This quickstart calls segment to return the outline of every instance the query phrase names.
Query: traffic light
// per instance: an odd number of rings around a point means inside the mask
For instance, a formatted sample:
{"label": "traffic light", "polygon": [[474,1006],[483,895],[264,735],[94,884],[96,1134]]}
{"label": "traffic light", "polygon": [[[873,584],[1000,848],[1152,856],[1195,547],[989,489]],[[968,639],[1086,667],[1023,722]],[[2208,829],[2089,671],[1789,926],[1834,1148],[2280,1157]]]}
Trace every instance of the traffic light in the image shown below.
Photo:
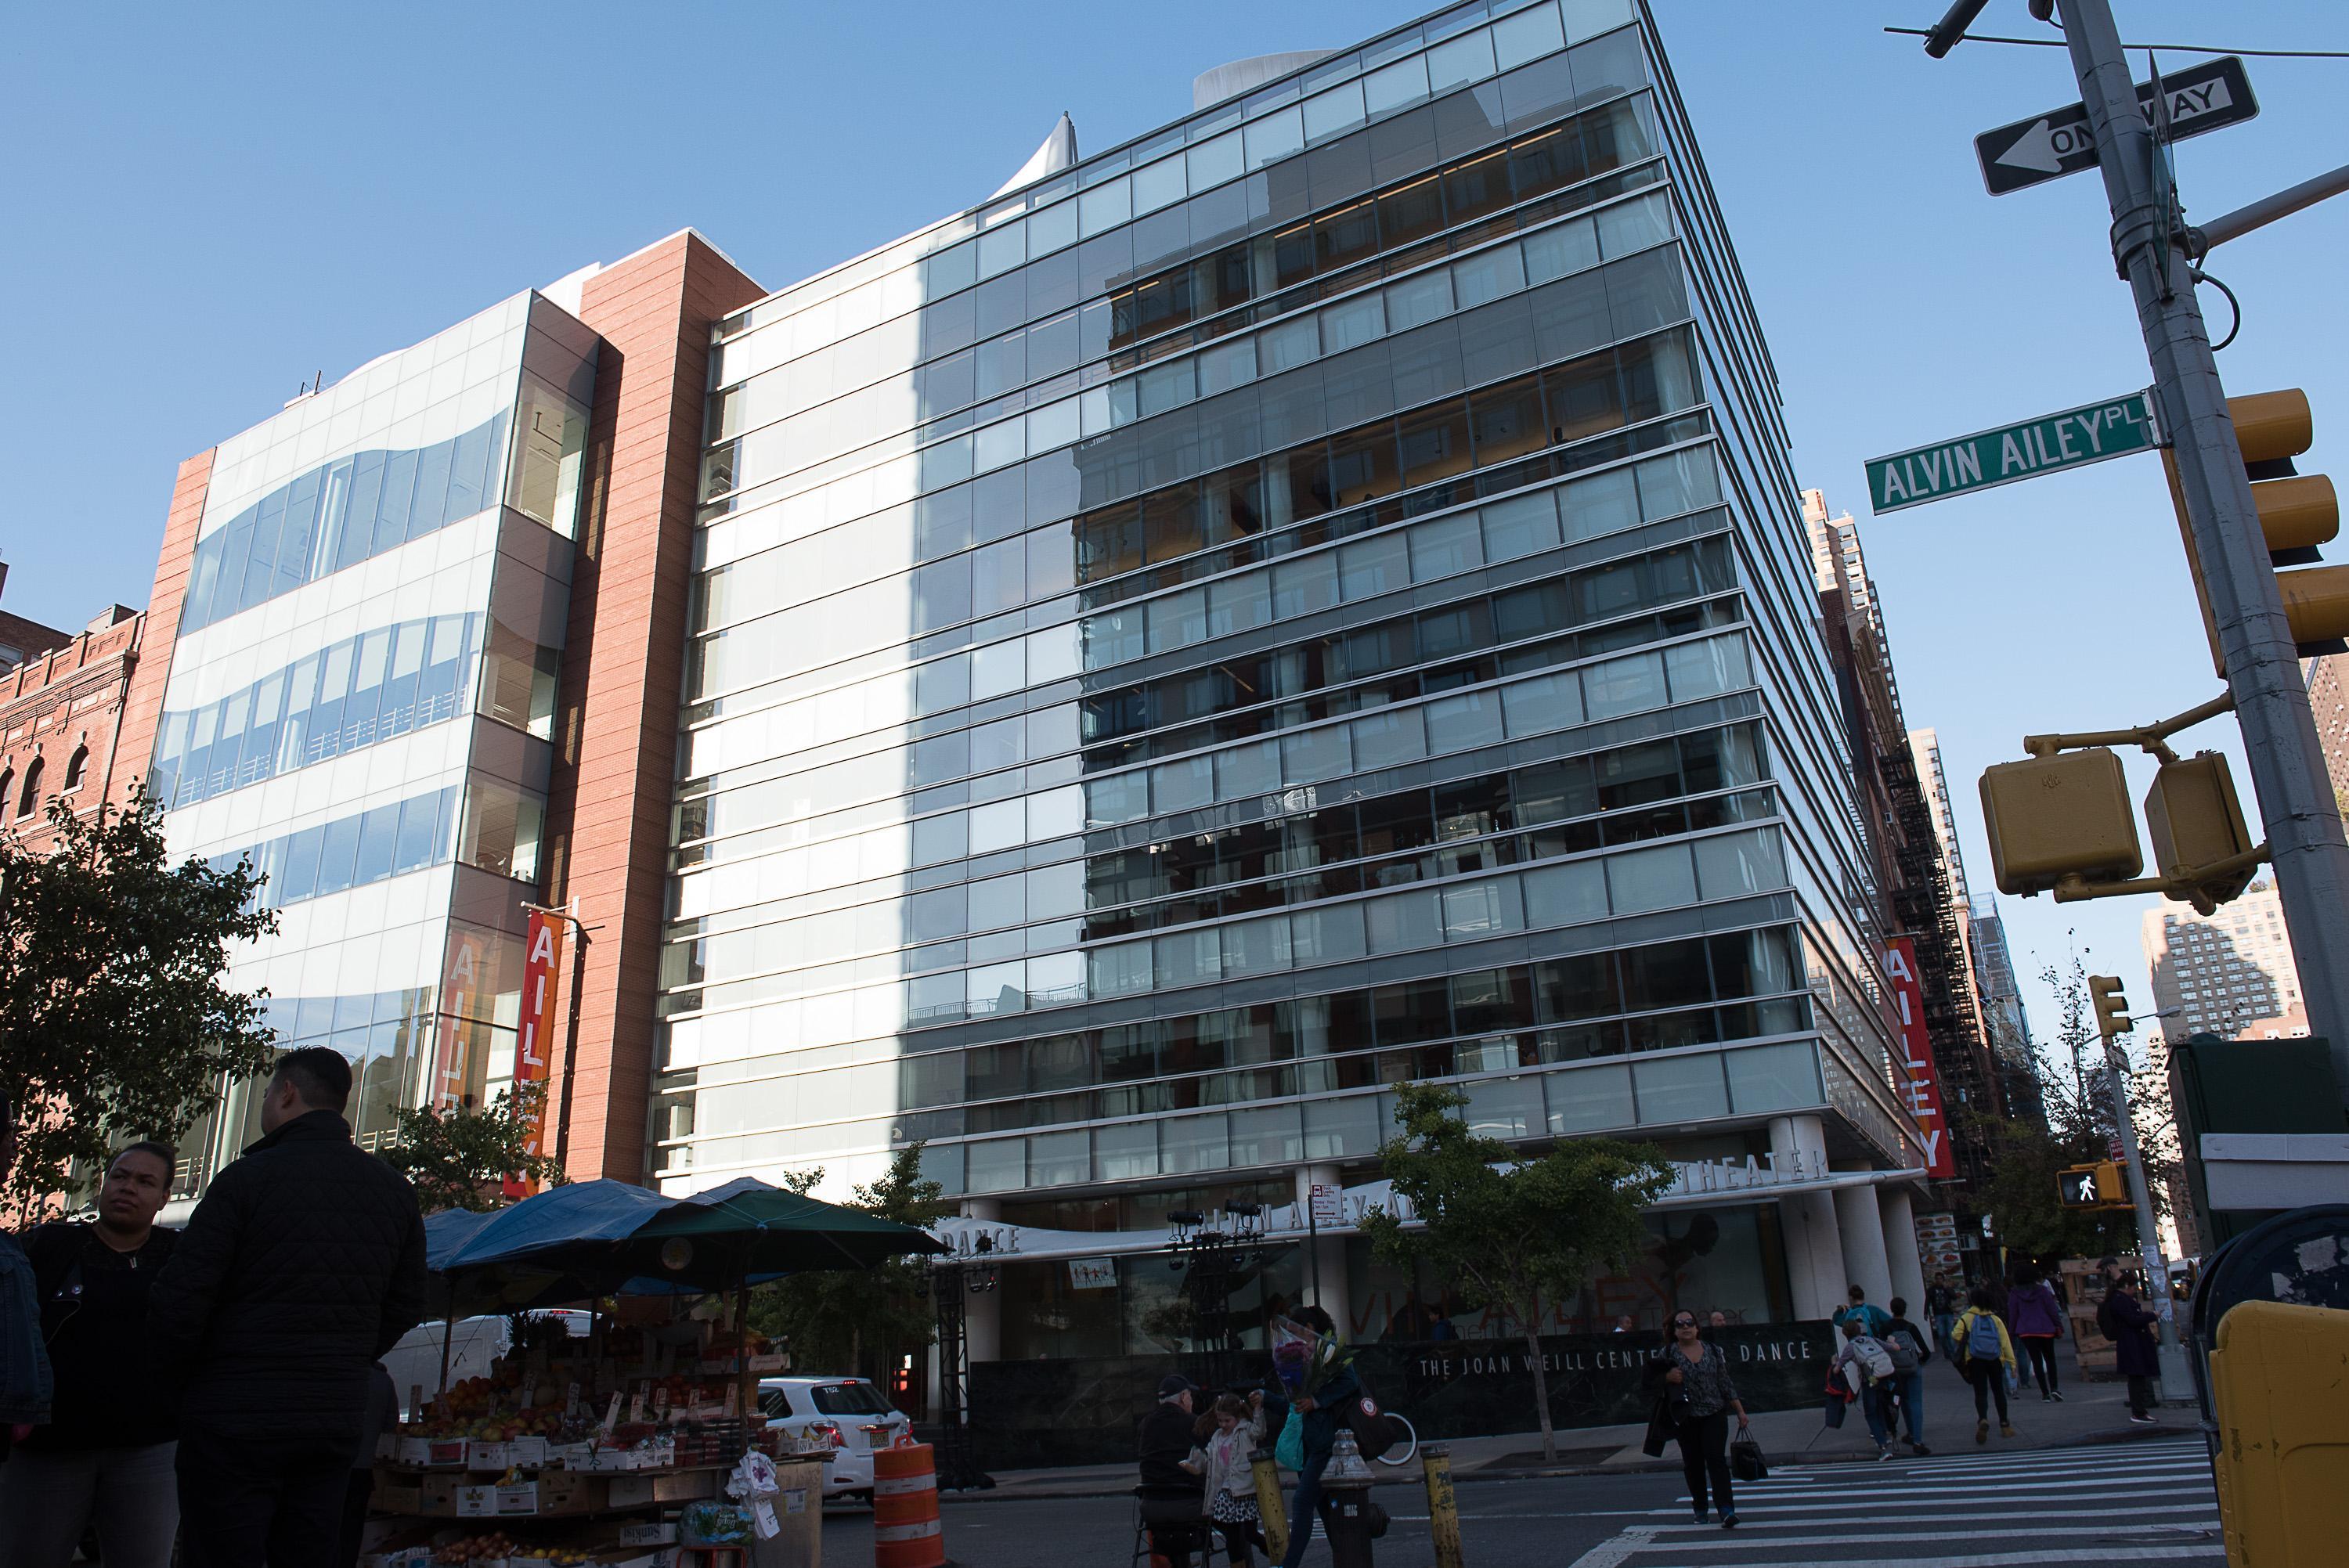
{"label": "traffic light", "polygon": [[2127,881],[2140,874],[2143,859],[2121,762],[2111,748],[2098,747],[1994,765],[1982,775],[1980,790],[1996,882],[2000,892],[2025,896],[2055,888],[2064,878],[2076,875],[2090,883]]}
{"label": "traffic light", "polygon": [[2258,866],[2248,858],[2254,846],[2223,754],[2207,751],[2161,765],[2145,799],[2145,810],[2157,868],[2163,877],[2176,877],[2232,861],[2246,862],[2196,885],[2189,892],[2170,894],[2186,899],[2205,915],[2245,891]]}
{"label": "traffic light", "polygon": [[2070,1167],[2057,1174],[2059,1205],[2068,1208],[2095,1209],[2130,1206],[2120,1163],[2109,1161]]}
{"label": "traffic light", "polygon": [[2110,976],[2090,975],[2087,982],[2099,1035],[2108,1040],[2133,1028],[2121,979]]}
{"label": "traffic light", "polygon": [[[2339,508],[2332,481],[2323,475],[2300,475],[2291,459],[2307,451],[2313,441],[2313,416],[2304,392],[2292,390],[2230,397],[2228,404],[2272,566],[2305,568],[2276,574],[2292,634],[2302,657],[2349,649],[2349,566],[2308,566],[2319,559],[2316,547],[2333,540],[2339,531]],[[2165,450],[2164,462],[2217,673],[2224,677],[2224,663],[2174,459]]]}

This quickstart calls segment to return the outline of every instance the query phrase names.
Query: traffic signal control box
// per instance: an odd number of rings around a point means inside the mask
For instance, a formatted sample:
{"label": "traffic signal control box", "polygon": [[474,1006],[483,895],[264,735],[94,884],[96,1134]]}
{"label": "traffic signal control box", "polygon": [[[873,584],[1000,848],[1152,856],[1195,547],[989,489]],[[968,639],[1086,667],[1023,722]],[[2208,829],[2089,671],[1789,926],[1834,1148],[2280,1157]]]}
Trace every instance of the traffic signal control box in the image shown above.
{"label": "traffic signal control box", "polygon": [[2095,748],[1995,765],[1983,772],[1980,789],[1997,886],[2010,894],[2029,895],[2052,889],[2064,877],[2076,874],[2090,882],[2125,881],[2140,874],[2143,859],[2121,762],[2110,748]]}

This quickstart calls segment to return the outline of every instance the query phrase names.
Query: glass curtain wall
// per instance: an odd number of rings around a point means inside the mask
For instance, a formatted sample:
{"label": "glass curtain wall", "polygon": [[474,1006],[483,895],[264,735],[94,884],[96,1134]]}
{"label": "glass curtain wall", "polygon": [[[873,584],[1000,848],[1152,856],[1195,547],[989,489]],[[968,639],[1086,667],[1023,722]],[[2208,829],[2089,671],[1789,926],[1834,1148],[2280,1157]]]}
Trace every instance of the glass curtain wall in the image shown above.
{"label": "glass curtain wall", "polygon": [[[354,1061],[358,1085],[351,1115],[363,1145],[380,1146],[402,1108],[434,1099],[481,1097],[509,1074],[520,982],[521,901],[536,891],[554,707],[595,348],[594,335],[546,300],[526,294],[357,371],[218,448],[150,771],[175,850],[255,866],[281,929],[233,955],[233,983],[268,989],[267,1019],[284,1045],[331,1045]],[[248,1140],[256,1110],[244,1086],[233,1086],[185,1184]]]}
{"label": "glass curtain wall", "polygon": [[[1774,603],[1792,496],[1782,428],[1733,383],[1769,384],[1757,337],[1715,325],[1743,284],[1682,191],[1703,177],[1672,138],[1671,88],[1625,0],[1447,11],[786,291],[719,325],[713,360],[656,1102],[656,1173],[699,1186],[719,1172],[823,1165],[837,1188],[917,1138],[949,1191],[1044,1201],[1280,1178],[1284,1168],[1371,1156],[1401,1079],[1460,1079],[1479,1126],[1516,1140],[1625,1129],[1678,1136],[1830,1104],[1814,955],[1861,951],[1847,903],[1811,896],[1819,816],[1851,815],[1848,789],[1801,751],[1823,716],[1776,711],[1810,699],[1816,633]],[[1861,965],[1847,975],[1855,1063],[1883,1048]]]}

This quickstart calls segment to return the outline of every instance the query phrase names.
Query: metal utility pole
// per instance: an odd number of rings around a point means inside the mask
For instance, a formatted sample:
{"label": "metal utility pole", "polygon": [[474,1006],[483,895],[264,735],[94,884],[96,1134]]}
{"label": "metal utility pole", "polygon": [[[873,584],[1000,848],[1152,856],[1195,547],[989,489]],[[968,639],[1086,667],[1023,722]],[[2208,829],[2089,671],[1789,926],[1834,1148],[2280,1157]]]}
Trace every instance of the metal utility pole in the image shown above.
{"label": "metal utility pole", "polygon": [[2135,297],[2156,383],[2154,390],[2163,435],[2170,443],[2192,528],[2193,542],[2234,698],[2313,1032],[2327,1039],[2344,1095],[2349,1095],[2349,944],[2337,939],[2349,926],[2349,855],[2290,630],[2194,288],[2189,263],[2173,239],[2177,225],[2168,173],[2137,98],[2108,0],[2059,0],[2064,33],[2094,134],[2110,205],[2114,256]]}
{"label": "metal utility pole", "polygon": [[2133,1122],[2125,1050],[2116,1036],[2105,1038],[2107,1073],[2118,1136],[2122,1145],[2139,1243],[2139,1255],[2150,1281],[2153,1306],[2158,1317],[2158,1357],[2161,1398],[2166,1401],[2192,1401],[2197,1395],[2176,1323],[2168,1268],[2161,1246],[2151,1194]]}

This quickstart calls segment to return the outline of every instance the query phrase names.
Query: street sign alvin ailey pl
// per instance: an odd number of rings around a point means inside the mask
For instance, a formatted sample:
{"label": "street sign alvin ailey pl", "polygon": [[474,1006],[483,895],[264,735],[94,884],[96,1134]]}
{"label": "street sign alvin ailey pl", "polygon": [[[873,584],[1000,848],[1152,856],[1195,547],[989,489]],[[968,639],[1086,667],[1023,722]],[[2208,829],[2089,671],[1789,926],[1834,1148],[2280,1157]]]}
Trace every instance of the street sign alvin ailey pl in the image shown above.
{"label": "street sign alvin ailey pl", "polygon": [[[1979,134],[1974,142],[1986,189],[1994,197],[2097,166],[2098,156],[2085,105],[2078,102]],[[2240,58],[2230,56],[2211,59],[2161,77],[2172,139],[2225,128],[2255,118],[2259,109]],[[2156,115],[2153,84],[2139,83],[2138,97],[2150,119]]]}
{"label": "street sign alvin ailey pl", "polygon": [[2157,448],[2159,443],[2148,390],[1866,461],[1872,512],[1879,514]]}

